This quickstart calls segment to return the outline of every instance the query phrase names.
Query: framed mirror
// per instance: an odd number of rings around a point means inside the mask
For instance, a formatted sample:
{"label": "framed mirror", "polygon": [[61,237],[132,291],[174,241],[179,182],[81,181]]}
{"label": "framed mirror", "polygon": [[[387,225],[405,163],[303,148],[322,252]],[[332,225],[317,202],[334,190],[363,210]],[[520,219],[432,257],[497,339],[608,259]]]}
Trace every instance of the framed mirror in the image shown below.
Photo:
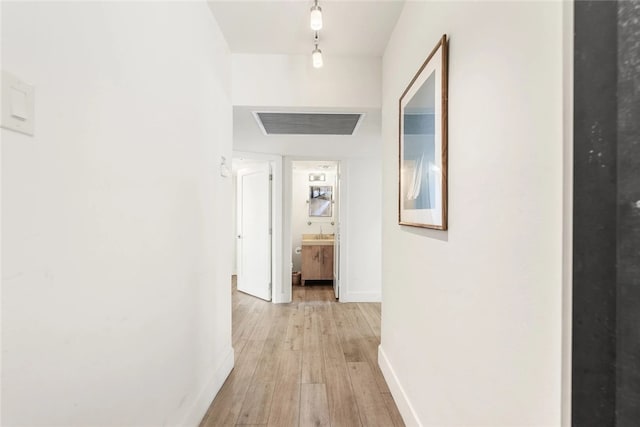
{"label": "framed mirror", "polygon": [[333,191],[333,186],[317,186],[313,185],[309,187],[309,217],[332,217]]}

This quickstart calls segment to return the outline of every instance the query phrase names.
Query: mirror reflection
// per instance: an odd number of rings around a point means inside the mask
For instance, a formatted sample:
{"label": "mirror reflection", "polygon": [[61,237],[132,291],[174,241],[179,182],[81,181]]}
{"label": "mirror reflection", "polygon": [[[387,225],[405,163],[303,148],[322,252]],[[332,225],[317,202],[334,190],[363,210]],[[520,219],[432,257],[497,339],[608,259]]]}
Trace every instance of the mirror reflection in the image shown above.
{"label": "mirror reflection", "polygon": [[309,217],[332,217],[332,200],[333,186],[310,186],[309,197]]}

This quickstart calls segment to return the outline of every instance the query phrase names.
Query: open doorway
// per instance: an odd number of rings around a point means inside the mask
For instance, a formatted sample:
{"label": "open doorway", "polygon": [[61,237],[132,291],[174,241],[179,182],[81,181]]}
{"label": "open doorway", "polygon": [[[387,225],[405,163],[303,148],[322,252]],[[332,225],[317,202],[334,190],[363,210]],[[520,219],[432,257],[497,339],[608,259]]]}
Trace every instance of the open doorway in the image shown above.
{"label": "open doorway", "polygon": [[291,162],[290,226],[292,279],[292,286],[333,285],[335,297],[339,299],[340,276],[340,162],[324,160],[295,160]]}

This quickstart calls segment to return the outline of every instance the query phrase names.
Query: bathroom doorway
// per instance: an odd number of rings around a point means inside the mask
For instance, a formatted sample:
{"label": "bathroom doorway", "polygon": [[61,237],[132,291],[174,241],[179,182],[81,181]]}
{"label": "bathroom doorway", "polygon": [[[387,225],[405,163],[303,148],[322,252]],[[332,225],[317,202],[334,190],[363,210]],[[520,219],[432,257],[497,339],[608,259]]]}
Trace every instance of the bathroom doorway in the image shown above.
{"label": "bathroom doorway", "polygon": [[340,228],[340,162],[332,160],[291,160],[290,165],[290,210],[289,214],[292,279],[292,286],[333,285],[335,297],[339,299],[341,273]]}

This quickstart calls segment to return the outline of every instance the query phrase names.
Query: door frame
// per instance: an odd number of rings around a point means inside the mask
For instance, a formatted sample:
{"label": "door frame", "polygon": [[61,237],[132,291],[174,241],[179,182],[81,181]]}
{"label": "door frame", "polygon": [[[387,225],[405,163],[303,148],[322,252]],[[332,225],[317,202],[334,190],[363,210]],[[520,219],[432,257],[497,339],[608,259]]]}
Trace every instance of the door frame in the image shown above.
{"label": "door frame", "polygon": [[338,163],[340,176],[336,178],[340,180],[340,191],[337,202],[339,206],[337,222],[340,230],[340,285],[339,294],[344,296],[346,287],[346,280],[348,269],[347,255],[348,239],[348,205],[346,201],[348,197],[348,159],[329,156],[285,156],[283,163],[284,186],[283,191],[285,195],[284,199],[283,222],[283,258],[286,269],[289,273],[284,275],[282,289],[285,302],[290,302],[292,297],[292,278],[290,273],[293,265],[292,224],[292,184],[293,176],[292,171],[293,161],[329,161]]}
{"label": "door frame", "polygon": [[[234,151],[232,156],[234,160],[247,160],[266,161],[270,163],[272,177],[271,190],[271,226],[272,230],[271,247],[271,277],[272,289],[271,302],[276,303],[287,302],[282,297],[283,267],[283,260],[282,253],[283,247],[282,230],[283,220],[282,210],[283,204],[282,181],[282,158],[281,156],[258,153],[238,151]],[[237,220],[234,220],[234,226],[237,225]],[[234,242],[236,238],[236,234],[234,234]],[[292,280],[289,273],[289,281]],[[234,243],[234,251],[236,247]]]}

